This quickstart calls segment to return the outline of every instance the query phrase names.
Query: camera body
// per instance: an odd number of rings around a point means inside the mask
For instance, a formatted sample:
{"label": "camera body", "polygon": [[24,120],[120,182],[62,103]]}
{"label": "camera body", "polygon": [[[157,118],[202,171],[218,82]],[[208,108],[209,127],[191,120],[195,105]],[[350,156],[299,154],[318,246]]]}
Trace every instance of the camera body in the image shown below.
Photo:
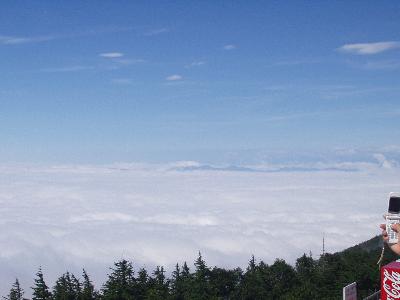
{"label": "camera body", "polygon": [[394,232],[391,226],[394,224],[396,224],[400,223],[400,193],[395,193],[393,192],[389,194],[388,212],[386,216],[385,215],[386,223],[386,229],[389,238],[388,243],[391,244],[397,243],[399,240],[398,233]]}

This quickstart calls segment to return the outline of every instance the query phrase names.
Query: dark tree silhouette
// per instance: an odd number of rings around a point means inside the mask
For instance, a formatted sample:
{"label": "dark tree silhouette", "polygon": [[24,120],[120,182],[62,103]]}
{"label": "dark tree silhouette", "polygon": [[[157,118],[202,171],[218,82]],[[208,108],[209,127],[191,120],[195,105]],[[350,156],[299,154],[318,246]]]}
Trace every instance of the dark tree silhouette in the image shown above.
{"label": "dark tree silhouette", "polygon": [[83,270],[83,275],[82,273],[83,281],[81,291],[81,299],[84,300],[94,300],[98,298],[100,298],[95,290],[94,285],[93,285],[91,280],[90,280],[89,276],[85,270],[84,268]]}
{"label": "dark tree silhouette", "polygon": [[46,284],[44,280],[43,275],[41,268],[40,267],[36,275],[37,277],[35,280],[35,285],[32,287],[33,291],[33,295],[32,300],[48,300],[52,298],[52,296],[47,285]]}
{"label": "dark tree silhouette", "polygon": [[126,300],[135,299],[135,281],[133,268],[131,263],[124,259],[114,264],[114,268],[111,268],[112,272],[109,274],[107,282],[103,285],[102,294],[103,292],[102,298],[106,300]]}
{"label": "dark tree silhouette", "polygon": [[1,297],[5,300],[24,300],[25,298],[23,297],[24,293],[24,291],[20,286],[19,280],[17,278],[15,282],[12,286],[8,295],[4,297]]}
{"label": "dark tree silhouette", "polygon": [[68,272],[64,274],[56,281],[53,291],[52,295],[53,300],[80,300],[82,295],[81,284],[77,278],[73,275]]}

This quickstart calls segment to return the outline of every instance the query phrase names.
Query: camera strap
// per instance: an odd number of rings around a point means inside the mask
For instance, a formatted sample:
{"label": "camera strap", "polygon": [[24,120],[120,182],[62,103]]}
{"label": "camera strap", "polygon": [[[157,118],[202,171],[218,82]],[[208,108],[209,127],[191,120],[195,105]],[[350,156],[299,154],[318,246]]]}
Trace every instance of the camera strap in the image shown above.
{"label": "camera strap", "polygon": [[379,259],[377,263],[379,269],[380,271],[382,261],[384,256],[385,247],[385,243],[382,248],[381,253]]}

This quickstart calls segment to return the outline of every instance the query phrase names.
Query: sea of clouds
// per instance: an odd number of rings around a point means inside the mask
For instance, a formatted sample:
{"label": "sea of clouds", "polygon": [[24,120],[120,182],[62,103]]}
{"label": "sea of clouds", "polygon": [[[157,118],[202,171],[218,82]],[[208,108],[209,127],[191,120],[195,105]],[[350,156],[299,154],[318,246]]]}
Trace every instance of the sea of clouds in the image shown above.
{"label": "sea of clouds", "polygon": [[123,258],[132,260],[136,269],[143,267],[150,269],[157,265],[164,265],[169,272],[177,262],[188,261],[191,265],[200,251],[210,266],[245,267],[252,254],[270,264],[277,258],[282,258],[293,264],[296,258],[311,251],[315,259],[321,254],[323,234],[327,252],[336,252],[379,234],[378,226],[387,207],[388,192],[400,190],[400,168],[397,164],[378,154],[370,161],[284,165],[225,166],[202,165],[196,162],[181,162],[161,164],[63,165],[0,164],[0,293],[4,296],[17,276],[29,296],[37,268],[42,267],[48,285],[53,286],[55,279],[67,270],[79,275],[84,267],[99,288],[105,279],[113,262]]}

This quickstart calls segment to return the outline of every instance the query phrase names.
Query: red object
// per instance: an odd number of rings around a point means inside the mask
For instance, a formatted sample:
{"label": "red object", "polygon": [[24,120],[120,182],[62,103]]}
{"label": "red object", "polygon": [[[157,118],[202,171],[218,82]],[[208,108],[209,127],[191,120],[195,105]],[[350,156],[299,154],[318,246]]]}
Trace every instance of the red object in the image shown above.
{"label": "red object", "polygon": [[400,262],[395,261],[386,265],[381,268],[381,300],[387,300],[400,299]]}

